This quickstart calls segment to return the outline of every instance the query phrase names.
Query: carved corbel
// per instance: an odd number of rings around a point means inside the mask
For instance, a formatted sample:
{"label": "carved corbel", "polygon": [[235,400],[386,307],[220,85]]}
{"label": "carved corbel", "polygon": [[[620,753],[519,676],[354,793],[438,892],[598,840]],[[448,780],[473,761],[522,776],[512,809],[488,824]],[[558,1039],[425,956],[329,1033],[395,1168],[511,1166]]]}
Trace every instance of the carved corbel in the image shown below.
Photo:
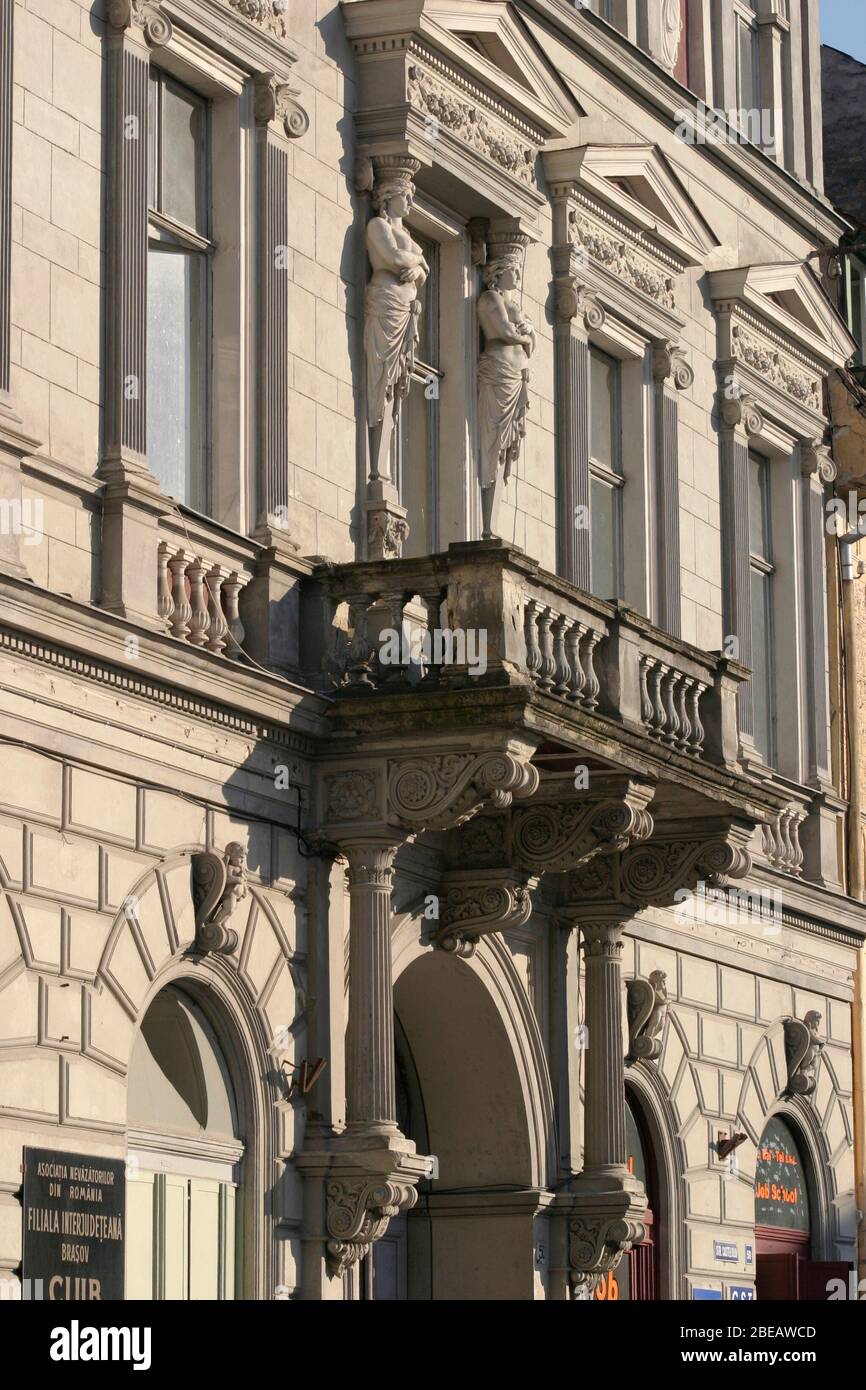
{"label": "carved corbel", "polygon": [[572,1285],[592,1293],[608,1273],[618,1265],[624,1254],[643,1239],[646,1229],[640,1218],[646,1206],[645,1198],[643,1207],[623,1196],[619,1202],[606,1204],[596,1211],[581,1203],[580,1209],[569,1218],[569,1262]]}
{"label": "carved corbel", "polygon": [[665,971],[657,970],[651,973],[648,979],[636,977],[627,981],[627,1015],[629,1034],[629,1047],[626,1059],[629,1063],[655,1060],[660,1056],[662,1045],[661,1034],[668,1007]]}
{"label": "carved corbel", "polygon": [[802,1021],[792,1017],[784,1020],[785,1051],[788,1075],[784,1095],[808,1097],[814,1093],[817,1083],[817,1069],[825,1043],[817,1036],[822,1017],[819,1011],[808,1011]]}
{"label": "carved corbel", "polygon": [[473,955],[482,936],[521,927],[529,920],[532,910],[532,894],[538,879],[506,869],[468,869],[450,871],[443,876],[440,897],[440,926],[433,939],[434,946],[465,958]]}
{"label": "carved corbel", "polygon": [[577,916],[592,915],[593,903],[600,902],[617,904],[637,910],[650,906],[672,906],[679,902],[684,891],[694,891],[699,883],[718,889],[726,888],[730,880],[744,877],[750,872],[752,860],[747,848],[753,829],[745,823],[721,825],[714,820],[703,835],[694,833],[699,827],[692,822],[690,835],[663,835],[619,853],[598,855],[569,874],[568,897]]}
{"label": "carved corbel", "polygon": [[674,342],[667,340],[658,340],[653,343],[652,362],[653,379],[661,384],[671,378],[677,391],[689,390],[694,381],[694,372],[686,357],[685,352]]}
{"label": "carved corbel", "polygon": [[301,138],[307,131],[310,123],[308,114],[297,100],[299,93],[287,83],[282,81],[272,72],[256,75],[254,82],[254,117],[257,124],[266,125],[273,120],[281,123],[286,136],[291,139]]}
{"label": "carved corbel", "polygon": [[247,894],[246,869],[246,852],[241,844],[232,841],[226,848],[224,857],[210,851],[192,855],[192,890],[195,918],[195,950],[200,953],[232,954],[238,947],[238,932],[226,926],[239,903]]}
{"label": "carved corbel", "polygon": [[161,0],[110,0],[108,11],[108,22],[111,27],[120,31],[133,27],[141,29],[149,48],[162,47],[169,43],[173,35],[173,28],[169,19],[161,11]]}
{"label": "carved corbel", "polygon": [[801,475],[806,478],[816,477],[822,484],[830,484],[834,482],[837,476],[837,466],[831,455],[830,448],[819,439],[802,441],[800,445],[800,459]]}
{"label": "carved corbel", "polygon": [[764,418],[753,396],[742,390],[734,383],[732,387],[725,387],[719,394],[719,412],[724,425],[730,429],[743,428],[749,437],[761,434],[765,426]]}
{"label": "carved corbel", "polygon": [[480,754],[457,753],[423,758],[392,759],[389,764],[388,821],[413,831],[424,829],[445,829],[466,822],[485,805],[498,810],[505,810],[515,800],[532,796],[538,787],[539,771],[529,762],[530,750],[520,755],[507,752],[491,752]]}
{"label": "carved corbel", "polygon": [[329,1270],[339,1277],[368,1252],[373,1243],[383,1235],[391,1218],[411,1209],[417,1201],[414,1176],[401,1179],[393,1175],[389,1178],[333,1179],[326,1184],[326,1225],[328,1236],[327,1251]]}
{"label": "carved corbel", "polygon": [[653,832],[653,819],[646,808],[654,793],[653,785],[631,784],[621,797],[568,801],[532,806],[514,813],[512,817],[512,851],[515,861],[537,873],[568,870],[592,859],[646,840]]}
{"label": "carved corbel", "polygon": [[554,283],[556,314],[559,323],[568,323],[576,319],[581,322],[587,331],[596,331],[601,329],[607,320],[605,310],[594,293],[574,275],[569,274],[558,276]]}

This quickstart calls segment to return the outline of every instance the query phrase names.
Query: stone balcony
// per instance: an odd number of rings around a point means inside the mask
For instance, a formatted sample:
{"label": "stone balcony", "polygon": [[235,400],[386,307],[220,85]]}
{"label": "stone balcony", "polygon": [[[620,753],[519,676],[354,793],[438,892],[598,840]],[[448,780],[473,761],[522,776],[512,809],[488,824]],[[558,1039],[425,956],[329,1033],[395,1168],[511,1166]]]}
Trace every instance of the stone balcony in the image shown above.
{"label": "stone balcony", "polygon": [[331,721],[337,746],[348,752],[362,739],[366,753],[423,740],[431,746],[493,746],[506,732],[526,738],[548,757],[573,755],[591,769],[623,771],[649,778],[657,785],[656,813],[660,796],[678,819],[717,812],[740,815],[754,825],[769,823],[783,808],[783,795],[765,780],[749,777],[738,761],[737,692],[749,671],[721,654],[704,652],[666,634],[621,602],[603,602],[545,571],[519,549],[497,541],[453,544],[446,553],[412,559],[320,566],[311,578],[302,625],[303,650],[315,653],[317,676],[336,696]]}

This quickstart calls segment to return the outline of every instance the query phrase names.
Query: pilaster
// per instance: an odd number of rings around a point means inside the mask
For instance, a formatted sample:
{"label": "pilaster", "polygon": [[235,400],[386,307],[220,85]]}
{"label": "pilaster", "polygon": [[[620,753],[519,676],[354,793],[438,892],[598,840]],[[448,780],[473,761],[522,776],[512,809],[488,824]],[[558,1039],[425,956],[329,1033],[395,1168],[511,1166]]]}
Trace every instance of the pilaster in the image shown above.
{"label": "pilaster", "polygon": [[681,636],[681,577],[680,562],[679,491],[678,392],[688,389],[694,382],[694,373],[681,349],[669,341],[662,340],[653,343],[652,366],[654,398],[654,429],[657,531],[662,543],[659,548],[658,601],[658,626],[673,636]]}

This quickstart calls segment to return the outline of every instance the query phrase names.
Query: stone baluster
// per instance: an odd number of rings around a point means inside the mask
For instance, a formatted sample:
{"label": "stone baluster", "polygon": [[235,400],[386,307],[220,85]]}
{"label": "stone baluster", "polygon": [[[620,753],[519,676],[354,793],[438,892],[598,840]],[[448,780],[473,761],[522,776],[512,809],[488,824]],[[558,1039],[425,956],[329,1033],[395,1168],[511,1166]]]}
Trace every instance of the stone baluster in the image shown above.
{"label": "stone baluster", "polygon": [[564,616],[560,616],[554,621],[553,628],[555,672],[555,693],[564,697],[568,695],[571,681],[571,673],[567,650],[566,638],[571,626],[571,620]]}
{"label": "stone baluster", "polygon": [[580,652],[581,643],[587,631],[586,626],[578,622],[573,625],[568,634],[568,643],[571,672],[571,684],[568,697],[570,701],[577,703],[581,702],[586,684],[586,679]]}
{"label": "stone baluster", "polygon": [[541,665],[541,653],[538,637],[538,622],[540,607],[536,600],[527,600],[524,618],[525,623],[526,663],[528,673],[533,683],[537,683]]}
{"label": "stone baluster", "polygon": [[175,607],[174,600],[172,596],[172,582],[169,571],[171,548],[166,542],[161,542],[158,547],[157,602],[158,613],[160,618],[165,625],[169,626]]}
{"label": "stone baluster", "polygon": [[551,608],[543,608],[539,619],[541,662],[538,682],[542,689],[548,691],[552,688],[556,671],[556,664],[554,659],[552,625],[556,614]]}
{"label": "stone baluster", "polygon": [[231,572],[218,564],[214,564],[207,576],[209,599],[209,624],[207,646],[209,651],[220,654],[224,651],[229,630],[222,606],[222,589]]}
{"label": "stone baluster", "polygon": [[206,645],[210,622],[208,610],[208,595],[205,583],[205,566],[199,557],[187,568],[187,577],[189,581],[191,614],[189,621],[188,640],[191,645],[201,647]]}
{"label": "stone baluster", "polygon": [[190,622],[192,615],[192,609],[186,588],[187,567],[193,560],[184,550],[178,550],[169,560],[168,565],[172,578],[172,596],[174,607],[171,616],[171,635],[177,639],[187,641]]}
{"label": "stone baluster", "polygon": [[595,670],[594,661],[594,653],[601,639],[601,634],[593,629],[588,629],[582,646],[585,681],[585,687],[581,703],[585,709],[590,710],[597,708],[600,689],[600,683]]}
{"label": "stone baluster", "polygon": [[244,656],[243,643],[245,636],[245,629],[239,613],[239,595],[245,583],[237,572],[232,572],[223,583],[222,588],[228,632],[228,638],[224,654],[230,659],[239,660]]}

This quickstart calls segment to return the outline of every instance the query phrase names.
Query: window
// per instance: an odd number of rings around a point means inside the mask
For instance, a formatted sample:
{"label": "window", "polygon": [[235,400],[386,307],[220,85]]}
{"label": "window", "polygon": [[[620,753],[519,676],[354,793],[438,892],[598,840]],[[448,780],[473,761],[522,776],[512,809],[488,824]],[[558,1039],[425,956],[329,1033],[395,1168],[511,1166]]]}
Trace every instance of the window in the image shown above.
{"label": "window", "polygon": [[423,252],[430,273],[420,293],[422,308],[418,323],[419,339],[409,396],[403,404],[395,436],[397,459],[396,473],[401,504],[407,509],[410,534],[403,547],[403,554],[408,557],[430,554],[435,550],[437,542],[436,510],[439,390],[443,375],[439,368],[439,249],[436,243],[427,241],[413,230],[412,236]]}
{"label": "window", "polygon": [[[737,86],[738,104],[741,112],[751,112],[759,110],[761,105],[760,61],[758,28],[753,5],[735,4],[735,16],[737,39]],[[753,139],[748,129],[747,134]]]}
{"label": "window", "polygon": [[612,20],[612,0],[590,0],[590,8],[592,12],[609,22]]}
{"label": "window", "polygon": [[128,1081],[129,1153],[126,1236],[126,1298],[167,1300],[234,1299],[235,1291],[237,1173],[243,1153],[233,1086],[220,1045],[203,1012],[179,989],[169,986],[159,993],[145,1016],[133,1048]]}
{"label": "window", "polygon": [[205,100],[151,67],[149,99],[149,196],[147,285],[147,445],[149,466],[164,490],[179,501],[200,511],[207,511],[208,397],[210,322],[210,216],[208,178],[209,110]]}
{"label": "window", "polygon": [[861,366],[866,362],[866,353],[864,349],[864,326],[866,322],[866,265],[857,257],[850,255],[846,257],[846,284],[847,320],[852,334],[858,344],[857,360]]}
{"label": "window", "polygon": [[590,350],[590,477],[591,576],[592,591],[601,598],[616,598],[622,594],[622,497],[623,487],[621,417],[621,367],[619,362],[593,346]]}
{"label": "window", "polygon": [[775,758],[773,630],[773,568],[770,527],[770,478],[768,460],[749,452],[749,508],[752,653],[752,691],[755,745],[766,762],[772,764]]}

